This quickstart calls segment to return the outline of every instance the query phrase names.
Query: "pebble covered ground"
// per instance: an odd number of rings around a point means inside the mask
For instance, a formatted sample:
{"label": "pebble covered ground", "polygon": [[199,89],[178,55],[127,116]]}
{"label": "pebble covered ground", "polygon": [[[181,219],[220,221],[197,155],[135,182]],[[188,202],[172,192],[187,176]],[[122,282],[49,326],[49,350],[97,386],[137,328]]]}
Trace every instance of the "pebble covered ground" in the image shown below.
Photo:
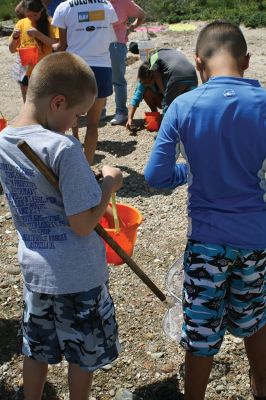
{"label": "pebble covered ground", "polygon": [[[184,352],[180,347],[165,336],[162,329],[162,320],[166,310],[164,306],[126,265],[110,267],[110,288],[116,307],[122,351],[118,359],[112,364],[96,372],[91,396],[91,400],[175,400],[182,399],[183,383],[183,366]],[[165,277],[166,273],[175,260],[182,255],[186,241],[186,187],[181,187],[174,191],[157,191],[149,188],[143,180],[143,169],[154,141],[154,135],[143,127],[143,113],[146,109],[143,103],[136,113],[136,130],[130,133],[122,126],[112,127],[109,122],[114,111],[114,100],[112,96],[108,101],[107,110],[108,117],[99,130],[99,141],[95,161],[97,167],[106,164],[116,165],[122,169],[124,177],[124,186],[117,194],[117,201],[133,205],[142,213],[144,220],[138,231],[138,238],[134,253],[134,259],[150,278],[165,292]],[[15,399],[22,399],[22,368],[20,320],[22,306],[22,282],[16,255],[17,249],[17,237],[4,196],[0,195],[0,400]],[[248,366],[242,340],[226,335],[220,354],[216,357],[206,397],[207,400],[251,400],[248,376]],[[18,88],[8,75],[14,58],[9,54],[7,46],[8,42],[7,38],[0,38],[0,58],[5,60],[2,66],[1,81],[0,109],[10,120],[15,116],[21,104]],[[266,87],[265,67],[266,63],[264,41],[266,29],[244,30],[253,55],[250,72],[246,76],[257,77]],[[193,62],[193,51],[198,30],[202,23],[197,23],[197,30],[193,32],[173,32],[157,33],[154,38],[157,46],[180,48]],[[60,364],[50,368],[43,398],[47,400],[68,400],[66,362]],[[129,95],[135,88],[137,69],[141,62],[134,56],[129,55],[127,73]],[[85,131],[81,129],[81,141]]]}

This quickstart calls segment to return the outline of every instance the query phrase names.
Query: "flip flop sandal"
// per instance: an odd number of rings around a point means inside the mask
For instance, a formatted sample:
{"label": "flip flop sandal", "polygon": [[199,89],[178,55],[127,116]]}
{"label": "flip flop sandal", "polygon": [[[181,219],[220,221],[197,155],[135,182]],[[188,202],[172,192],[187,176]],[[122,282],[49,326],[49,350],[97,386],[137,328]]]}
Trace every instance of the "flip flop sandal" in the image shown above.
{"label": "flip flop sandal", "polygon": [[266,400],[266,396],[258,396],[254,395],[252,390],[251,383],[251,370],[249,370],[250,387],[251,389],[252,395],[254,399],[255,400]]}

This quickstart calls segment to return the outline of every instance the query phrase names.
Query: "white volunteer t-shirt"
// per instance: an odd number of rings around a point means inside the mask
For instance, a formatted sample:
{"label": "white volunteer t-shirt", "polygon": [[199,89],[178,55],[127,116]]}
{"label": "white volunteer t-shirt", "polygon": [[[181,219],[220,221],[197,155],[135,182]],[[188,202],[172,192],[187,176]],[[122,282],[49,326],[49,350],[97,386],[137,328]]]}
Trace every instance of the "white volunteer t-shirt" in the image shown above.
{"label": "white volunteer t-shirt", "polygon": [[90,66],[107,67],[111,67],[111,63],[109,51],[109,46],[111,42],[116,41],[113,25],[118,19],[115,11],[112,5],[105,0],[93,0],[93,2],[89,0],[67,0],[60,4],[56,9],[52,21],[52,25],[67,30],[67,51],[81,56]]}

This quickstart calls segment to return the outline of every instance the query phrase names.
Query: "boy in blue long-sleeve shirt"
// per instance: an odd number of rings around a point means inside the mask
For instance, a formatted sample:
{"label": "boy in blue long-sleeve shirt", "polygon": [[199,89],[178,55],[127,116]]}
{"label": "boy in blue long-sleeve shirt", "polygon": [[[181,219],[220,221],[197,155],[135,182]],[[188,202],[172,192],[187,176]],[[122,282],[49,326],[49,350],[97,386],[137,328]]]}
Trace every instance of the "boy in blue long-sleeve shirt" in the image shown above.
{"label": "boy in blue long-sleeve shirt", "polygon": [[[203,83],[199,88],[178,97],[171,105],[166,113],[145,171],[145,178],[152,188],[172,188],[187,183],[189,196],[188,213],[189,218],[188,241],[184,256],[184,299],[183,304],[184,320],[181,342],[186,351],[185,370],[185,400],[204,400],[205,393],[214,355],[218,353],[226,330],[239,337],[243,337],[250,367],[252,393],[255,400],[266,400],[266,279],[266,140],[266,92],[256,80],[242,78],[249,64],[246,41],[240,29],[231,23],[216,21],[206,26],[200,33],[197,41],[195,61]],[[175,163],[180,153],[186,159],[186,163]]]}

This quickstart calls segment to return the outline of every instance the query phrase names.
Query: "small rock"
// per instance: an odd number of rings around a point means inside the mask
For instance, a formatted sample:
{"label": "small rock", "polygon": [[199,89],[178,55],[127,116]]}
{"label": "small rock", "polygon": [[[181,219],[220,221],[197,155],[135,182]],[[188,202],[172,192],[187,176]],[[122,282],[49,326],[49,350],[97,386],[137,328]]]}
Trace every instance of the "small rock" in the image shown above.
{"label": "small rock", "polygon": [[150,340],[154,339],[154,335],[155,336],[153,333],[149,332],[145,335],[148,340]]}
{"label": "small rock", "polygon": [[163,358],[164,357],[164,353],[162,352],[157,352],[155,353],[151,353],[151,357],[155,358],[156,359]]}
{"label": "small rock", "polygon": [[108,364],[100,368],[103,369],[101,370],[107,371],[111,369],[112,369],[113,366],[110,364]]}
{"label": "small rock", "polygon": [[150,362],[144,362],[143,364],[143,368],[147,370],[151,370],[153,368],[153,364]]}
{"label": "small rock", "polygon": [[9,246],[6,248],[8,253],[11,254],[16,254],[17,252],[17,248],[15,247]]}
{"label": "small rock", "polygon": [[166,373],[170,373],[174,371],[174,365],[172,364],[167,364],[163,365],[160,369],[162,372]]}
{"label": "small rock", "polygon": [[5,219],[8,220],[12,219],[12,216],[10,212],[9,212],[5,215]]}
{"label": "small rock", "polygon": [[116,393],[115,398],[115,400],[134,400],[134,394],[127,389],[121,388],[119,388]]}
{"label": "small rock", "polygon": [[20,268],[15,266],[10,265],[12,266],[8,266],[6,271],[7,271],[8,274],[13,275],[19,275],[20,273]]}
{"label": "small rock", "polygon": [[217,393],[220,393],[225,390],[224,386],[220,384],[221,385],[217,385],[215,389]]}
{"label": "small rock", "polygon": [[2,369],[3,372],[8,370],[9,367],[8,364],[3,364]]}

